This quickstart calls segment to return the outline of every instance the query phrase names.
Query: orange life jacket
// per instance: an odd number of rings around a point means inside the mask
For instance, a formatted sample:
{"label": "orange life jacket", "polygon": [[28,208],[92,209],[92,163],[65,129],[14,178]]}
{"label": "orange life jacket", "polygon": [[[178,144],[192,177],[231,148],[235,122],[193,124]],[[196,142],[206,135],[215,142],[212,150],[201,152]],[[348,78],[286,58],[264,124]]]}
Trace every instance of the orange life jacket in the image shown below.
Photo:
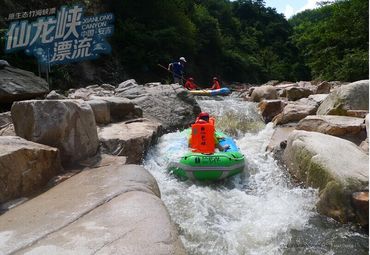
{"label": "orange life jacket", "polygon": [[204,153],[210,154],[215,152],[215,141],[214,137],[215,129],[213,123],[202,120],[197,119],[196,124],[195,122],[192,126],[192,131],[190,144],[193,152]]}

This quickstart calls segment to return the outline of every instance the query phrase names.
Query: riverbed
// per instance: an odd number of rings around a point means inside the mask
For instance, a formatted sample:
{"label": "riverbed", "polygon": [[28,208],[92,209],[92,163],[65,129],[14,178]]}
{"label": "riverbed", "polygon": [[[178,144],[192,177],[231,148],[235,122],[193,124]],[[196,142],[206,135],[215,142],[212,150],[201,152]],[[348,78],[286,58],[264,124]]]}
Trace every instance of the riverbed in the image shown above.
{"label": "riverbed", "polygon": [[159,140],[158,144],[149,151],[143,164],[151,172],[158,182],[161,192],[162,199],[165,203],[173,220],[177,225],[183,242],[189,254],[199,255],[212,254],[228,255],[251,254],[352,254],[368,254],[368,236],[365,232],[352,225],[342,225],[326,217],[319,215],[316,211],[315,204],[318,198],[318,190],[303,187],[292,181],[286,169],[275,161],[272,156],[264,151],[273,132],[272,123],[265,125],[257,111],[256,103],[242,101],[235,97],[230,96],[223,98],[201,98],[197,100],[202,109],[216,117],[217,128],[234,137],[246,159],[246,166],[243,173],[225,181],[211,184],[195,183],[191,181],[182,182],[167,172],[166,168],[169,163],[177,160],[187,150],[186,135],[180,131],[163,135]]}

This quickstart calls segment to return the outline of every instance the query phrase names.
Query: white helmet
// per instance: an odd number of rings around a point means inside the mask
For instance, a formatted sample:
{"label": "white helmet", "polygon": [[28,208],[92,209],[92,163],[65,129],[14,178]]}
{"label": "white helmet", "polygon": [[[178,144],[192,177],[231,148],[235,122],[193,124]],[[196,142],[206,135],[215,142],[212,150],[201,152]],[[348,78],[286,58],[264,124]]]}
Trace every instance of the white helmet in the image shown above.
{"label": "white helmet", "polygon": [[179,60],[185,62],[186,64],[186,59],[184,57],[180,57]]}

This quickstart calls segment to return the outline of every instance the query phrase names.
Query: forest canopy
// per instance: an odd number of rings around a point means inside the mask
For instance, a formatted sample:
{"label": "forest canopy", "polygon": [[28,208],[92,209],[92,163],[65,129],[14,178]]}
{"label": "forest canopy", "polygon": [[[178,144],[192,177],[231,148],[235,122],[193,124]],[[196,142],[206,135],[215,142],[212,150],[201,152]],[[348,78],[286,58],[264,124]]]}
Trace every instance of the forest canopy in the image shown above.
{"label": "forest canopy", "polygon": [[[262,83],[271,80],[287,80],[292,81],[318,79],[351,81],[368,78],[368,26],[368,1],[360,0],[338,0],[333,3],[322,3],[320,7],[299,13],[288,20],[274,9],[266,6],[264,0],[134,0],[115,0],[97,1],[84,1],[87,6],[96,11],[97,7],[115,14],[115,33],[110,40],[113,50],[110,66],[120,67],[116,73],[124,73],[124,77],[134,78],[140,82],[165,81],[171,77],[165,71],[159,68],[158,64],[166,65],[182,56],[187,58],[186,76],[192,76],[200,84],[209,85],[213,76],[218,76],[222,81],[235,82]],[[1,54],[3,58],[21,68],[35,69],[36,65],[24,58],[21,53],[7,55]],[[73,68],[55,66],[52,70],[55,76],[61,73],[63,77],[73,80]],[[103,66],[103,60],[95,60],[95,65]],[[3,33],[0,47],[3,51],[4,37]],[[69,4],[81,1],[69,0]],[[108,69],[105,73],[114,73]]]}

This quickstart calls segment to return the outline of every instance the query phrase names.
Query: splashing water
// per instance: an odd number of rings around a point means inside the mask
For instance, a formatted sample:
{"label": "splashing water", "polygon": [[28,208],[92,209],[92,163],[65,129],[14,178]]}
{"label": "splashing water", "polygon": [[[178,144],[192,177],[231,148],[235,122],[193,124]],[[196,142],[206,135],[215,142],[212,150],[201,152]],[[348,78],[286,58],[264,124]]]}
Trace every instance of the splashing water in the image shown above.
{"label": "splashing water", "polygon": [[[144,166],[154,175],[161,189],[162,198],[170,212],[172,218],[178,226],[184,244],[189,254],[223,254],[228,255],[245,254],[331,254],[332,246],[325,247],[316,251],[311,244],[304,243],[302,239],[315,239],[314,235],[306,234],[306,230],[317,231],[318,227],[312,226],[311,221],[319,217],[315,212],[315,205],[317,198],[317,191],[313,189],[305,189],[297,187],[291,184],[285,170],[278,166],[271,156],[265,153],[265,148],[274,128],[269,123],[265,128],[256,109],[256,104],[229,98],[221,101],[211,100],[198,100],[203,111],[207,111],[216,117],[217,128],[237,138],[236,142],[246,158],[246,169],[243,173],[220,183],[211,184],[194,183],[190,181],[181,182],[169,174],[166,169],[169,162],[178,160],[187,150],[187,140],[184,133],[179,132],[167,134],[160,138],[158,145],[150,150],[144,162]],[[303,246],[304,249],[296,253],[295,245]],[[222,120],[226,115],[228,120]],[[335,231],[343,227],[336,227]],[[342,232],[349,231],[345,228]]]}

